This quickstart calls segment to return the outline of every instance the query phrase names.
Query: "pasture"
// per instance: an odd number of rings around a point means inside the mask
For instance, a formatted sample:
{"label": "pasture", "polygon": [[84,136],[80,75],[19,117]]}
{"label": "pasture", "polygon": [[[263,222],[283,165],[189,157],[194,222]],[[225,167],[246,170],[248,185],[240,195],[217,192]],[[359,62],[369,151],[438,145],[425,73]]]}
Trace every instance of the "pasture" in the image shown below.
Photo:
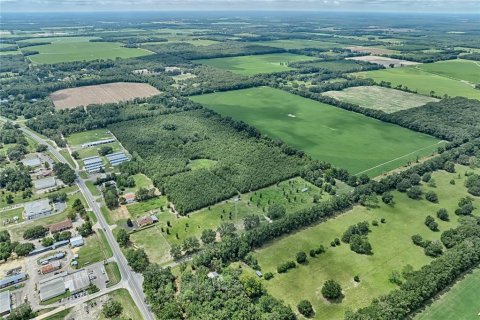
{"label": "pasture", "polygon": [[314,158],[326,161],[348,170],[353,174],[364,172],[371,176],[375,176],[415,160],[417,156],[423,156],[431,154],[438,146],[439,140],[427,135],[411,131],[401,127],[370,118],[360,114],[348,111],[268,87],[255,88],[203,95],[192,97],[193,100],[224,115],[246,122],[273,138],[278,138],[291,145],[310,154]]}
{"label": "pasture", "polygon": [[452,319],[463,320],[476,319],[480,310],[480,305],[479,301],[480,293],[480,268],[476,268],[472,273],[468,274],[461,280],[443,294],[414,319],[419,320],[447,320]]}
{"label": "pasture", "polygon": [[[470,168],[457,166],[457,173],[437,172],[432,175],[437,187],[422,185],[423,191],[432,190],[438,194],[439,203],[432,203],[425,200],[412,200],[403,193],[393,192],[395,204],[391,207],[382,203],[376,208],[369,209],[359,206],[335,218],[285,237],[256,251],[255,255],[263,271],[276,273],[277,266],[289,260],[295,260],[296,253],[300,251],[308,252],[322,245],[326,248],[326,252],[313,258],[308,256],[308,263],[297,267],[283,274],[275,274],[274,278],[264,283],[269,293],[294,307],[301,299],[308,299],[313,305],[316,312],[316,319],[341,319],[346,310],[367,306],[371,300],[396,288],[389,280],[392,271],[401,272],[406,265],[411,265],[415,270],[430,262],[432,258],[425,255],[422,248],[412,244],[411,235],[418,234],[429,240],[439,240],[442,231],[458,226],[458,217],[453,213],[460,198],[468,195],[463,185],[465,178],[464,173]],[[361,255],[351,251],[348,244],[343,243],[339,246],[331,247],[330,242],[335,238],[341,238],[344,231],[351,225],[363,221],[369,221],[371,231],[368,238],[372,246],[373,255]],[[329,279],[334,279],[342,286],[344,298],[340,303],[330,303],[324,300],[320,292],[323,283]],[[440,208],[446,208],[450,215],[450,222],[445,222],[435,218],[439,225],[440,232],[433,232],[425,226],[424,221],[427,215],[435,216],[435,212]],[[352,281],[355,274],[360,277],[359,284]],[[456,179],[456,186],[449,183],[450,179]],[[372,226],[373,220],[379,221],[379,226]],[[476,208],[480,203],[480,199],[476,199]],[[380,223],[381,218],[387,219],[385,223]]]}
{"label": "pasture", "polygon": [[254,44],[275,47],[286,49],[291,49],[314,48],[329,49],[336,48],[340,48],[344,46],[344,45],[338,43],[332,42],[311,40],[305,39],[283,39],[281,40],[259,41],[254,42]]}
{"label": "pasture", "polygon": [[137,98],[144,98],[153,96],[161,93],[157,89],[148,84],[142,83],[138,83],[116,82],[117,83],[112,83],[88,86],[64,89],[53,92],[50,96],[54,104],[57,109],[68,109],[83,106],[87,106],[91,104],[96,104],[117,103],[123,101],[128,101]]}
{"label": "pasture", "polygon": [[395,87],[401,85],[424,95],[430,95],[431,91],[438,95],[461,96],[474,99],[480,99],[480,90],[476,90],[468,83],[427,72],[415,67],[405,67],[403,68],[399,68],[361,72],[354,74],[362,78],[370,78],[378,82],[383,81],[390,82],[394,88]]}
{"label": "pasture", "polygon": [[288,66],[289,63],[294,62],[311,60],[315,58],[306,56],[287,53],[280,53],[276,54],[269,54],[259,55],[241,56],[220,58],[193,60],[197,63],[207,65],[232,72],[238,74],[247,75],[251,75],[263,73],[269,73],[286,71],[294,69]]}
{"label": "pasture", "polygon": [[461,81],[467,81],[476,84],[480,82],[480,62],[476,61],[458,59],[454,60],[441,61],[427,64],[419,65],[418,68],[424,71]]}
{"label": "pasture", "polygon": [[391,113],[416,107],[423,105],[429,102],[434,102],[439,100],[434,98],[383,87],[377,86],[360,86],[347,88],[341,91],[330,91],[323,93],[323,94],[341,101],[356,104],[362,107],[382,111],[386,113]]}
{"label": "pasture", "polygon": [[33,63],[42,64],[52,64],[56,63],[77,61],[103,59],[128,58],[143,56],[151,54],[148,50],[123,47],[122,43],[108,42],[90,42],[94,37],[58,37],[56,38],[37,38],[24,40],[20,42],[51,42],[47,44],[22,48],[22,52],[29,51],[37,51],[40,53],[28,56]]}
{"label": "pasture", "polygon": [[108,130],[104,129],[94,129],[96,130],[82,131],[83,132],[74,133],[70,135],[66,138],[69,145],[73,147],[79,147],[83,144],[85,143],[106,139],[110,139],[114,137],[112,135]]}
{"label": "pasture", "polygon": [[366,53],[374,55],[382,55],[396,53],[397,51],[379,47],[356,46],[355,46],[349,46],[345,48],[348,49],[354,52]]}
{"label": "pasture", "polygon": [[394,67],[398,67],[414,65],[418,65],[420,63],[410,61],[391,58],[379,56],[370,55],[368,56],[353,57],[345,58],[348,60],[365,61],[367,62],[379,64],[387,68],[393,65]]}

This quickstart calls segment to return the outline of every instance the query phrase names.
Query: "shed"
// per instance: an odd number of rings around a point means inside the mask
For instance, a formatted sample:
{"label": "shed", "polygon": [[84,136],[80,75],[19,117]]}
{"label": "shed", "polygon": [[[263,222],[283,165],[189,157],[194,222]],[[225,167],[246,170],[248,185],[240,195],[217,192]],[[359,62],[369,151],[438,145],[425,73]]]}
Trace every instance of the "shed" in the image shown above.
{"label": "shed", "polygon": [[78,247],[84,245],[84,241],[82,236],[79,235],[79,236],[71,238],[70,241],[71,248],[72,247]]}
{"label": "shed", "polygon": [[27,275],[24,273],[20,273],[6,278],[0,279],[0,289],[4,288],[9,286],[26,280],[27,279]]}
{"label": "shed", "polygon": [[257,270],[255,272],[258,277],[262,277],[263,275],[261,271]]}
{"label": "shed", "polygon": [[33,167],[37,167],[41,165],[41,162],[39,158],[35,156],[35,157],[25,159],[21,161],[25,166]]}
{"label": "shed", "polygon": [[143,217],[137,220],[137,223],[139,227],[141,227],[149,225],[153,223],[153,220],[151,216],[146,216],[148,217]]}

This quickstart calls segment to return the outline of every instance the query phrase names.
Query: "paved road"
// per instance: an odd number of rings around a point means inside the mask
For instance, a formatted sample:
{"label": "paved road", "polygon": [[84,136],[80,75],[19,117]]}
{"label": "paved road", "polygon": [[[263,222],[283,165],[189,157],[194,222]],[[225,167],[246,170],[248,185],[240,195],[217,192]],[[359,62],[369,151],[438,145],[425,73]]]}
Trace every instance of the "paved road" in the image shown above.
{"label": "paved road", "polygon": [[[117,242],[116,241],[110,228],[102,214],[99,206],[94,197],[85,184],[84,179],[78,178],[76,182],[84,196],[89,206],[95,214],[100,225],[104,231],[109,244],[113,252],[115,260],[117,261],[122,278],[122,282],[129,291],[135,303],[139,309],[142,315],[142,318],[146,320],[154,320],[155,318],[145,302],[145,297],[142,290],[142,277],[134,273],[130,268]],[[47,145],[50,152],[61,162],[70,165],[66,159],[61,155],[59,151],[48,143],[33,131],[21,125],[20,129],[38,143]],[[10,121],[10,120],[0,117],[3,121]]]}

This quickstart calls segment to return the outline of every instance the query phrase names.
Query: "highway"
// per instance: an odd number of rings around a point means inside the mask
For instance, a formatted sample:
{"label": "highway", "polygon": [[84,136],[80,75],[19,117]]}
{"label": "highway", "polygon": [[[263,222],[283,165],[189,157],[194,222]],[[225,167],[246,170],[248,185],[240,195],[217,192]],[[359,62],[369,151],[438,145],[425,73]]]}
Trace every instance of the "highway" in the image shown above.
{"label": "highway", "polygon": [[[92,209],[96,216],[100,226],[104,231],[107,239],[119,268],[124,285],[130,293],[132,298],[142,314],[143,319],[148,320],[154,320],[155,318],[145,302],[145,297],[142,290],[142,280],[140,275],[136,275],[130,268],[117,242],[116,241],[110,228],[101,212],[100,208],[94,197],[86,185],[84,180],[79,176],[77,171],[77,178],[76,183],[84,196],[90,208]],[[26,134],[37,142],[48,146],[48,150],[61,162],[70,165],[66,159],[62,156],[58,150],[51,145],[44,139],[31,130],[21,125],[20,129]],[[1,120],[6,121],[11,121],[11,120],[1,117],[0,118]]]}

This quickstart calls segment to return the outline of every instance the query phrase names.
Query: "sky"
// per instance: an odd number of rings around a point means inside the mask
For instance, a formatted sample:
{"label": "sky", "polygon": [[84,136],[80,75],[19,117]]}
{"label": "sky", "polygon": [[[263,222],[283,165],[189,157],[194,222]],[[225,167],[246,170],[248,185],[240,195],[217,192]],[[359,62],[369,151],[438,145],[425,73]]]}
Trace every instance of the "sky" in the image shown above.
{"label": "sky", "polygon": [[0,0],[0,12],[62,12],[69,11],[73,12],[84,11],[183,11],[209,10],[213,11],[234,10],[276,10],[315,11],[371,11],[418,12],[442,12],[451,13],[455,12],[480,13],[480,0],[96,0]]}

